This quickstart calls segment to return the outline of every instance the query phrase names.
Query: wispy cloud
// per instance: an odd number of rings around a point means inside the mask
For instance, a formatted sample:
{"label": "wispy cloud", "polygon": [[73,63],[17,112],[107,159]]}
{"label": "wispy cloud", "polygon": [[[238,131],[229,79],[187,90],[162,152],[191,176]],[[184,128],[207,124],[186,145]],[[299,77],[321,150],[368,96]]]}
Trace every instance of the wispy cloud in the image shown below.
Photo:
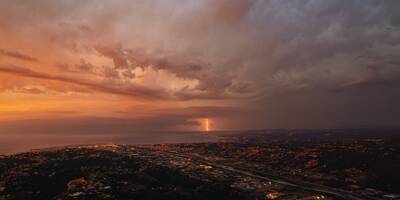
{"label": "wispy cloud", "polygon": [[39,60],[35,58],[28,55],[26,55],[16,51],[9,51],[4,49],[0,49],[0,56],[6,56],[11,57],[17,59],[28,61],[36,62]]}
{"label": "wispy cloud", "polygon": [[74,84],[85,86],[97,91],[109,93],[113,94],[124,95],[133,97],[141,99],[167,99],[168,97],[164,91],[151,89],[133,84],[125,85],[112,84],[112,83],[105,81],[98,81],[90,79],[86,79],[69,76],[60,75],[56,74],[51,74],[43,72],[34,71],[30,69],[16,66],[0,66],[0,72],[13,74],[18,76],[35,78],[49,80],[54,80]]}

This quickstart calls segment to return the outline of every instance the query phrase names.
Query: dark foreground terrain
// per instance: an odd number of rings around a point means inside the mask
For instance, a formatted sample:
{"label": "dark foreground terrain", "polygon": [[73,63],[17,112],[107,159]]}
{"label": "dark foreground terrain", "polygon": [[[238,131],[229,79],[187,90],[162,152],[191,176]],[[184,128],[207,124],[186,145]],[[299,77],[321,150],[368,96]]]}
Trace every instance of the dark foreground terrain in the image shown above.
{"label": "dark foreground terrain", "polygon": [[19,199],[23,200],[36,199],[40,200],[49,199],[240,199],[244,198],[245,194],[235,190],[220,182],[207,182],[188,177],[179,171],[149,162],[139,156],[132,156],[115,151],[116,146],[91,146],[55,149],[19,154],[0,158],[0,199]]}
{"label": "dark foreground terrain", "polygon": [[215,164],[196,155],[183,154],[173,151],[156,150],[158,146],[87,145],[83,146],[56,148],[0,157],[0,200],[7,200],[85,199],[233,199],[343,199],[347,194],[330,195],[329,191],[314,189],[307,187],[299,186],[279,180],[272,179],[245,171],[216,163]]}
{"label": "dark foreground terrain", "polygon": [[208,143],[142,145],[131,146],[127,145],[88,145],[53,148],[6,156],[0,156],[0,200],[95,199],[267,199],[343,199],[358,200],[381,199],[400,199],[400,151],[399,140],[395,137],[379,138],[368,135],[354,137],[342,136],[334,138],[330,135],[318,133],[318,138],[309,133],[305,136],[300,133],[285,135],[286,134],[251,133],[223,136],[220,142]]}

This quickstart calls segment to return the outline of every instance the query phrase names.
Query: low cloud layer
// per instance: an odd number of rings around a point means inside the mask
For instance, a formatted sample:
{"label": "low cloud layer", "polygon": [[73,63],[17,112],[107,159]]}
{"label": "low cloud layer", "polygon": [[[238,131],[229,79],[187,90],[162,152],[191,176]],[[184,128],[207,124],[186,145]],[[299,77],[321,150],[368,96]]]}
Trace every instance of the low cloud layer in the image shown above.
{"label": "low cloud layer", "polygon": [[35,61],[33,62],[37,61],[37,59],[29,56],[27,55],[21,54],[23,53],[13,51],[9,51],[2,49],[0,49],[0,56],[6,56],[11,57],[17,59],[25,60],[30,61]]}

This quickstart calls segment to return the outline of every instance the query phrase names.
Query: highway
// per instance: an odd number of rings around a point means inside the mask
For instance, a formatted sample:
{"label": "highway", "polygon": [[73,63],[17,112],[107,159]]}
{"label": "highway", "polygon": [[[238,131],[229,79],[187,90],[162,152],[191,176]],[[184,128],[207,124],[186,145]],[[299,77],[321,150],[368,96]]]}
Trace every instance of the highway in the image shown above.
{"label": "highway", "polygon": [[292,180],[285,178],[271,178],[271,176],[260,172],[256,172],[251,170],[245,169],[240,169],[229,166],[224,165],[211,162],[201,157],[196,155],[192,155],[177,153],[175,152],[163,151],[174,156],[180,157],[186,159],[190,159],[194,161],[214,167],[233,172],[243,175],[255,178],[264,180],[269,181],[283,185],[314,192],[337,198],[337,199],[356,200],[376,200],[375,198],[371,198],[362,196],[346,191],[339,189],[329,187],[300,181]]}
{"label": "highway", "polygon": [[[201,164],[205,164],[213,167],[229,171],[240,174],[246,176],[263,180],[269,181],[286,186],[292,187],[303,190],[308,191],[314,192],[318,194],[323,194],[337,199],[354,200],[379,200],[378,198],[374,198],[362,196],[358,194],[351,193],[351,192],[339,189],[302,181],[288,179],[288,178],[279,177],[259,172],[253,171],[249,169],[244,169],[211,162],[205,159],[198,155],[178,153],[179,152],[165,151],[156,151],[159,153],[165,153],[169,155],[174,157],[178,157],[184,159],[189,159],[194,162],[197,162]],[[117,151],[120,153],[125,154],[129,156],[129,153],[124,151]],[[145,148],[140,148],[140,149],[152,152],[152,150]]]}

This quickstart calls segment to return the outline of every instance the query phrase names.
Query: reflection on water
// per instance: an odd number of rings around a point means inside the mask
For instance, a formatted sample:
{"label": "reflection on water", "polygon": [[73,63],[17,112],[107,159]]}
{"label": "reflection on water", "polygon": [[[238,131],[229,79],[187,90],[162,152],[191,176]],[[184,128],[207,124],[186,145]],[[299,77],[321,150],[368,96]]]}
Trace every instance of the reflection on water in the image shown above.
{"label": "reflection on water", "polygon": [[100,135],[93,134],[81,135],[71,135],[33,134],[14,134],[12,135],[0,134],[0,154],[10,154],[27,151],[33,149],[50,147],[67,145],[88,144],[106,143],[125,144],[145,144],[168,143],[202,142],[208,142],[217,141],[218,137],[217,134],[199,132],[159,133],[151,132],[149,133],[137,133],[121,135],[104,134]]}

